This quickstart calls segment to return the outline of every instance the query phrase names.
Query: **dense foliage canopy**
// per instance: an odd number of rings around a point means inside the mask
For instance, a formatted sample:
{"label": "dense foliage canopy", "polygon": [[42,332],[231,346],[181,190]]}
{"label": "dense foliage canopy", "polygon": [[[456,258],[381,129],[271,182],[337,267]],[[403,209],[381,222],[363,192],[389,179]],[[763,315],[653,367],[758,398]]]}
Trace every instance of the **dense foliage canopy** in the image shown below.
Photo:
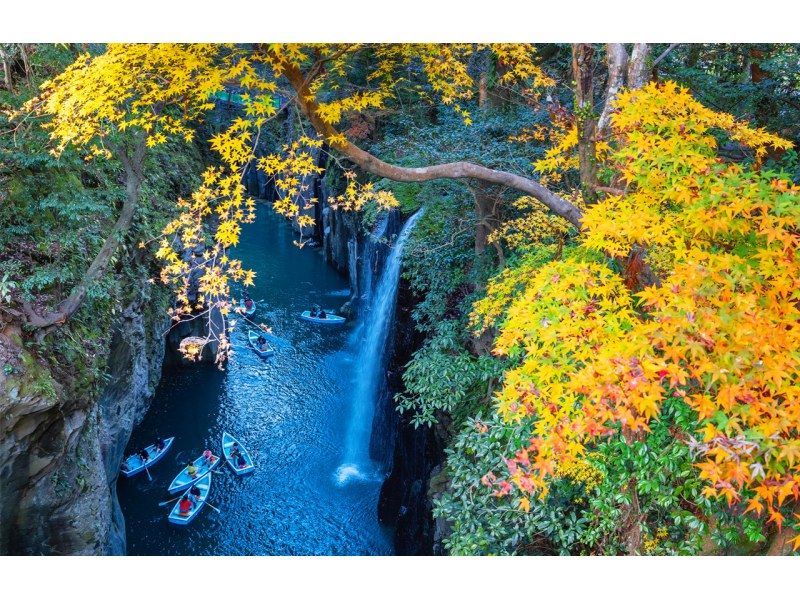
{"label": "dense foliage canopy", "polygon": [[[406,275],[419,300],[414,315],[425,340],[407,368],[398,405],[414,425],[443,424],[449,437],[445,479],[434,510],[452,526],[444,545],[453,553],[523,552],[688,554],[716,550],[746,550],[770,538],[779,551],[800,521],[800,282],[800,192],[796,151],[799,48],[790,45],[708,46],[473,44],[342,44],[306,45],[116,44],[79,56],[23,106],[9,112],[19,128],[30,118],[42,119],[56,157],[73,160],[74,169],[111,167],[79,165],[78,158],[122,166],[122,208],[116,225],[103,244],[86,228],[82,245],[100,253],[67,299],[32,302],[30,292],[48,286],[16,268],[6,311],[29,329],[53,330],[71,318],[115,254],[117,237],[128,232],[154,150],[177,156],[196,138],[214,105],[212,95],[231,88],[242,94],[243,114],[206,139],[211,157],[196,187],[175,201],[158,233],[140,235],[141,249],[155,242],[163,281],[175,289],[174,319],[230,312],[231,283],[254,284],[256,273],[228,255],[243,226],[254,219],[254,200],[246,195],[241,177],[252,163],[272,179],[279,195],[273,207],[303,228],[315,226],[307,176],[324,172],[319,155],[345,179],[330,208],[356,212],[427,205],[408,251]],[[52,198],[51,209],[79,215],[86,209],[109,215],[116,210],[89,192],[80,198]],[[301,124],[294,138],[258,153],[267,129],[283,117]],[[209,324],[208,340],[218,341],[221,361],[227,348],[226,328]]]}

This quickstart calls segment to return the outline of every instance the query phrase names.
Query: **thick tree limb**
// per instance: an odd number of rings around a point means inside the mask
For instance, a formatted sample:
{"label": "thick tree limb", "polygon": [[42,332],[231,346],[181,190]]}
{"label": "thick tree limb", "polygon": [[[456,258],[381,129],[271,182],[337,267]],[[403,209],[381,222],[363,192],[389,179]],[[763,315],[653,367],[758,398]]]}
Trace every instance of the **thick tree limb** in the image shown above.
{"label": "thick tree limb", "polygon": [[627,190],[612,187],[604,186],[596,186],[594,191],[608,193],[614,195],[622,196],[627,194]]}
{"label": "thick tree limb", "polygon": [[[423,182],[438,179],[455,179],[470,178],[513,188],[533,196],[555,213],[580,229],[582,214],[580,209],[534,180],[504,171],[493,169],[469,162],[461,161],[415,168],[409,168],[391,165],[348,141],[344,145],[336,144],[336,149],[364,170],[372,174],[401,182]],[[310,82],[296,65],[286,65],[284,73],[295,91],[297,101],[303,114],[308,118],[317,132],[327,140],[338,133],[331,124],[323,121],[317,114],[317,105],[308,89]]]}
{"label": "thick tree limb", "polygon": [[125,173],[126,195],[121,211],[114,226],[106,238],[100,251],[95,257],[80,282],[73,289],[69,296],[59,304],[55,310],[43,315],[38,314],[30,303],[23,303],[22,308],[25,315],[27,324],[46,332],[53,327],[63,325],[78,309],[82,303],[90,286],[103,275],[126,232],[130,229],[138,202],[143,175],[142,170],[146,146],[145,138],[141,137],[137,142],[132,154],[128,154],[123,148],[117,148],[117,153],[124,167]]}

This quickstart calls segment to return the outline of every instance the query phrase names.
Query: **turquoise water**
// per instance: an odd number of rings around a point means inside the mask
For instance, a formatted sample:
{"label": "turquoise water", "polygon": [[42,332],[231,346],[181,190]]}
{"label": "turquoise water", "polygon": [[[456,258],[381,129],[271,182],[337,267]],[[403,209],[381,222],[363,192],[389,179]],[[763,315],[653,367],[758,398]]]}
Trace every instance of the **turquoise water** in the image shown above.
{"label": "turquoise water", "polygon": [[[210,367],[166,369],[144,421],[134,430],[127,452],[149,444],[156,435],[177,437],[169,453],[151,469],[152,483],[144,473],[118,482],[118,492],[126,523],[128,553],[132,555],[375,555],[392,554],[392,531],[377,521],[377,505],[381,476],[359,479],[344,485],[337,484],[335,471],[342,462],[355,373],[354,348],[348,341],[353,327],[321,327],[295,317],[312,303],[336,309],[347,299],[347,280],[324,263],[317,249],[296,249],[291,228],[266,205],[259,205],[257,222],[246,227],[234,255],[257,271],[256,288],[248,290],[258,306],[253,321],[267,323],[280,339],[275,357],[263,360],[247,347],[247,328],[239,323],[231,338],[236,351],[223,373]],[[206,445],[219,455],[223,429],[239,439],[253,455],[257,470],[247,477],[236,477],[225,464],[214,477],[208,503],[220,509],[220,514],[206,507],[185,529],[166,522],[170,505],[159,508],[158,503],[169,498],[165,488],[189,459],[200,454]]]}

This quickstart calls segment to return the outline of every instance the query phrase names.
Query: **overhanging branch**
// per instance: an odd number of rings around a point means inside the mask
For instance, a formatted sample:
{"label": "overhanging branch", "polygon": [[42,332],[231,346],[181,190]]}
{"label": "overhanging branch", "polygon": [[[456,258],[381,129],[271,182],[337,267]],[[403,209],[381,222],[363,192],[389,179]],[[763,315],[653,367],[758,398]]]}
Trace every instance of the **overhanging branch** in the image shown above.
{"label": "overhanging branch", "polygon": [[[348,141],[344,145],[336,144],[336,149],[364,170],[372,174],[401,182],[422,182],[440,179],[456,179],[469,178],[505,186],[519,190],[533,197],[578,228],[581,226],[582,213],[579,208],[532,179],[504,171],[493,169],[469,162],[461,161],[414,168],[401,167],[387,163]],[[327,139],[339,135],[334,127],[320,118],[317,112],[318,107],[308,89],[310,81],[296,65],[285,65],[284,73],[294,89],[300,109],[320,135]]]}

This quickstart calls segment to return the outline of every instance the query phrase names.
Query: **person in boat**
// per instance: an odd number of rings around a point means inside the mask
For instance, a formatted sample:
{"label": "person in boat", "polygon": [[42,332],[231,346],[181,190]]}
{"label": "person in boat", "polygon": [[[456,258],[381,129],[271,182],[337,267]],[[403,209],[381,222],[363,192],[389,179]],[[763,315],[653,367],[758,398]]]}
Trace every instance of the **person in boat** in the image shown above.
{"label": "person in boat", "polygon": [[327,314],[323,308],[319,313],[318,316],[319,319],[325,319],[327,318]]}
{"label": "person in boat", "polygon": [[189,492],[190,494],[190,498],[194,504],[196,506],[199,500],[200,500],[201,492],[199,488],[196,485],[191,487]]}
{"label": "person in boat", "polygon": [[257,346],[260,351],[266,351],[268,347],[266,338],[262,335],[260,335],[257,340]]}
{"label": "person in boat", "polygon": [[213,464],[216,459],[216,457],[215,457],[210,449],[206,448],[203,453],[203,458],[204,464],[209,465]]}
{"label": "person in boat", "polygon": [[241,453],[240,448],[238,444],[238,442],[234,442],[231,449],[231,456],[234,458],[238,457]]}
{"label": "person in boat", "polygon": [[165,447],[165,443],[160,437],[156,439],[155,445],[156,451],[159,452],[163,451]]}
{"label": "person in boat", "polygon": [[149,460],[150,456],[146,448],[144,448],[139,451],[138,451],[137,455],[139,456],[143,463],[145,463]]}
{"label": "person in boat", "polygon": [[310,317],[317,317],[318,313],[318,311],[317,306],[312,306],[311,310],[310,311]]}
{"label": "person in boat", "polygon": [[184,516],[186,516],[190,513],[194,506],[194,502],[190,499],[189,494],[184,494],[179,503],[179,513]]}
{"label": "person in boat", "polygon": [[121,465],[121,470],[124,472],[126,472],[130,470],[127,460],[125,461],[123,461]]}
{"label": "person in boat", "polygon": [[236,459],[236,464],[239,469],[244,469],[247,465],[247,463],[244,457],[241,453],[239,453]]}
{"label": "person in boat", "polygon": [[190,476],[192,478],[196,478],[197,476],[197,468],[194,463],[195,462],[190,462],[187,466],[187,472]]}
{"label": "person in boat", "polygon": [[251,297],[247,294],[245,292],[244,297],[244,303],[245,309],[249,311],[253,306],[253,301]]}

